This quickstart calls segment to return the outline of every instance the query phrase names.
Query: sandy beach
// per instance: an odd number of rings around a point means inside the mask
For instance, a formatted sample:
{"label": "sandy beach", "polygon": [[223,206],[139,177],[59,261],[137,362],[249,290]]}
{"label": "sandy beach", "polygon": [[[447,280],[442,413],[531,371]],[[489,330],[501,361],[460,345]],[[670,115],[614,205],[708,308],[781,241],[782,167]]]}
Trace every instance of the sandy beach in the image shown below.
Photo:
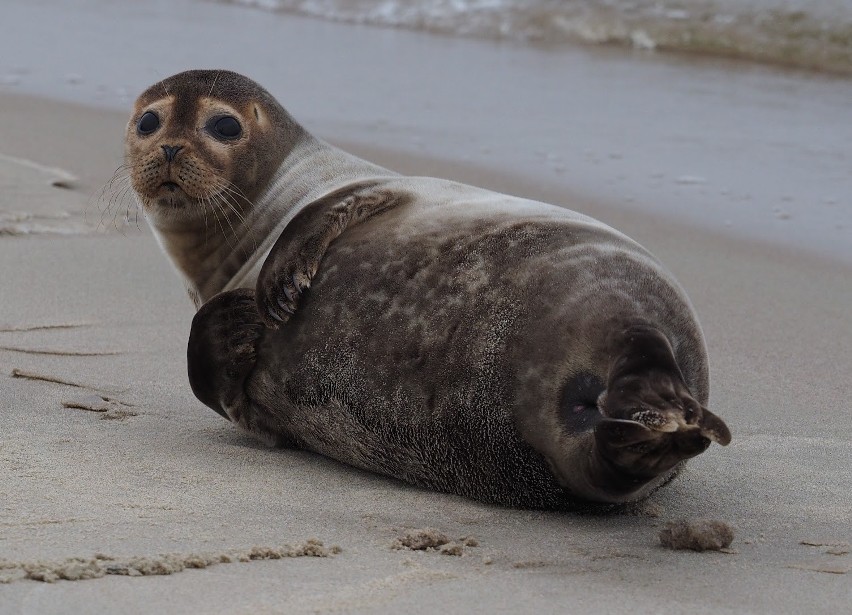
{"label": "sandy beach", "polygon": [[[205,3],[203,15],[191,18],[193,2],[119,6],[108,16],[98,2],[80,1],[80,28],[63,34],[60,3],[16,4],[23,24],[0,43],[3,75],[19,75],[0,89],[0,375],[0,410],[0,613],[35,613],[534,612],[840,613],[852,603],[852,258],[850,82],[745,65],[584,50],[554,52],[246,12],[241,25],[256,34],[216,46],[236,8]],[[730,425],[735,440],[692,460],[681,477],[627,515],[587,516],[504,509],[415,488],[304,452],[268,449],[240,433],[194,398],[186,379],[185,352],[193,305],[119,183],[103,192],[121,159],[128,100],[157,78],[193,66],[233,68],[256,77],[313,131],[350,151],[403,173],[445,177],[570,207],[605,221],[647,246],[682,281],[702,321],[711,359],[711,408]],[[660,548],[658,534],[666,522],[684,518],[724,519],[737,533],[729,552],[676,552]],[[424,527],[441,531],[458,549],[419,551],[392,548],[399,536]],[[47,581],[54,575],[85,577],[94,566],[113,571],[100,579]],[[178,55],[166,49],[177,32],[186,37]],[[55,48],[38,50],[46,35],[56,38]],[[627,106],[604,105],[616,91]],[[488,70],[476,86],[463,76]],[[562,82],[546,85],[557,65]],[[138,41],[150,22],[163,25]]]}

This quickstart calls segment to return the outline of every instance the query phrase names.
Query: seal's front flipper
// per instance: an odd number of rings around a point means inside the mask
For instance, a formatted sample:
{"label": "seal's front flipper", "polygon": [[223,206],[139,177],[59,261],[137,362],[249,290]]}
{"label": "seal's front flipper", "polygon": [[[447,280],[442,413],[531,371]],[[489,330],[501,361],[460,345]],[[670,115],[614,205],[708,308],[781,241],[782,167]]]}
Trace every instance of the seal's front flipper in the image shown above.
{"label": "seal's front flipper", "polygon": [[274,245],[259,274],[256,289],[257,309],[266,327],[275,329],[288,320],[297,308],[301,295],[309,288],[324,255],[331,243],[349,227],[401,203],[405,196],[400,193],[363,185],[355,190],[338,191],[306,206],[286,227]]}
{"label": "seal's front flipper", "polygon": [[255,365],[257,344],[263,334],[264,327],[257,314],[254,291],[249,289],[240,289],[218,294],[202,306],[193,319],[187,351],[189,381],[193,391],[198,399],[224,417],[235,422],[240,422],[250,404],[244,389],[245,382]]}

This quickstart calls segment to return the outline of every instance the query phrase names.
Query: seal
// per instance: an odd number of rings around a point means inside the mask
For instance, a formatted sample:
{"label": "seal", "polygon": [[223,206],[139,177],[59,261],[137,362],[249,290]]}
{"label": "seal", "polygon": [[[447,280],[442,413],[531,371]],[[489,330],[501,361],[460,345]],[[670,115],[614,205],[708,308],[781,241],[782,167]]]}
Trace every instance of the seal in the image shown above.
{"label": "seal", "polygon": [[137,99],[125,137],[132,186],[159,242],[180,273],[198,309],[192,323],[187,351],[189,382],[198,399],[224,417],[271,444],[305,448],[352,465],[425,487],[510,506],[566,509],[619,504],[643,498],[672,478],[687,459],[732,438],[726,424],[708,409],[709,379],[705,342],[692,305],[675,279],[650,253],[623,234],[587,216],[562,208],[440,179],[403,176],[343,152],[309,134],[260,85],[234,72],[198,70],[177,74],[149,88]]}

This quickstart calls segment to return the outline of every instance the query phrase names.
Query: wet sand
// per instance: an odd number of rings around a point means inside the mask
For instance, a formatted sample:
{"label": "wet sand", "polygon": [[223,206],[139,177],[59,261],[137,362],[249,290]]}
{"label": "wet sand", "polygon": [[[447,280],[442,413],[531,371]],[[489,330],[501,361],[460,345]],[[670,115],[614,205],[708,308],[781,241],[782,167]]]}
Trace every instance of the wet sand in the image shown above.
{"label": "wet sand", "polygon": [[[334,100],[329,58],[311,59],[299,69],[311,88],[294,93],[296,115],[320,134],[356,153],[405,173],[442,176],[568,206],[604,220],[643,243],[675,273],[690,295],[703,323],[711,358],[711,408],[729,423],[735,440],[692,461],[682,476],[630,515],[595,517],[503,509],[414,488],[303,452],[268,449],[240,433],[193,398],[185,374],[185,344],[193,310],[176,276],[141,221],[123,224],[126,202],[120,198],[104,216],[100,192],[120,162],[125,113],[114,110],[7,93],[0,94],[0,112],[6,122],[0,150],[0,396],[4,422],[0,438],[0,577],[0,613],[266,613],[340,610],[348,612],[520,611],[837,613],[849,606],[852,532],[852,384],[852,270],[839,233],[823,246],[811,244],[822,226],[842,224],[846,201],[810,203],[805,197],[821,185],[847,199],[848,170],[841,172],[846,127],[830,125],[831,116],[806,117],[808,92],[825,94],[813,108],[834,109],[848,85],[758,71],[757,82],[778,88],[779,105],[762,114],[768,100],[748,93],[748,68],[729,77],[743,88],[735,103],[750,120],[747,139],[698,122],[686,131],[698,138],[674,149],[660,143],[662,161],[684,158],[683,170],[665,169],[668,178],[690,173],[707,177],[712,185],[665,183],[626,200],[648,170],[648,161],[638,154],[609,159],[622,145],[601,144],[599,164],[564,164],[571,142],[537,157],[527,140],[548,146],[544,111],[517,116],[508,103],[455,108],[451,82],[427,105],[408,71],[382,64],[385,80],[370,87],[356,73],[345,78],[348,91],[371,93]],[[258,559],[158,575],[118,576],[50,583],[19,579],[18,571],[49,560],[57,570],[70,558],[103,561],[186,561],[193,554],[250,553],[254,547],[279,551],[314,538],[342,549],[330,557]],[[716,168],[731,169],[750,157],[761,160],[760,173],[738,173],[738,187],[757,201],[757,208],[743,214],[743,226],[772,226],[781,236],[716,225],[654,205],[656,195],[686,191],[705,204],[724,199],[710,175],[686,167],[723,158],[726,150],[737,155]],[[669,521],[701,518],[725,520],[736,533],[729,553],[674,551],[660,547],[658,535]],[[434,550],[395,549],[399,539],[426,529],[462,545],[463,536],[476,539],[453,557]],[[614,108],[597,108],[579,137],[587,144],[595,133],[619,139],[615,126],[630,125]],[[783,220],[771,215],[777,185],[791,186],[801,178],[802,215]],[[647,90],[619,59],[609,77],[625,89]],[[696,79],[685,64],[662,69],[684,93]],[[725,84],[692,101],[712,116]],[[268,84],[287,106],[286,87],[294,77]],[[140,89],[157,77],[126,69]],[[791,136],[773,132],[779,118],[799,131]],[[618,165],[624,179],[594,184]],[[589,70],[588,91],[607,87]],[[792,153],[782,145],[789,139],[803,145]],[[785,245],[785,237],[803,235],[809,240]],[[516,55],[506,50],[494,52],[509,63]],[[192,26],[199,31],[222,26],[205,22]],[[172,72],[186,68],[159,58]],[[140,61],[128,51],[124,67]],[[40,63],[29,74],[45,79]],[[303,42],[317,33],[301,27]],[[639,143],[656,153],[657,143]]]}

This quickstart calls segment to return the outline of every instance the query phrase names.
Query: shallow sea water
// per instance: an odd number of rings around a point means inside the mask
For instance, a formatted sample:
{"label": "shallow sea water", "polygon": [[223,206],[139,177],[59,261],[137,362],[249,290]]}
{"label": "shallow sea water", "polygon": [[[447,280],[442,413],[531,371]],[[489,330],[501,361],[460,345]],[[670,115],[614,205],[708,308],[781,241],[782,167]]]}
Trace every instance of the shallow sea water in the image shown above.
{"label": "shallow sea water", "polygon": [[583,42],[731,57],[852,75],[852,3],[842,0],[612,0],[388,0],[212,0],[257,8],[346,22],[405,28],[455,35],[530,42],[547,45]]}

